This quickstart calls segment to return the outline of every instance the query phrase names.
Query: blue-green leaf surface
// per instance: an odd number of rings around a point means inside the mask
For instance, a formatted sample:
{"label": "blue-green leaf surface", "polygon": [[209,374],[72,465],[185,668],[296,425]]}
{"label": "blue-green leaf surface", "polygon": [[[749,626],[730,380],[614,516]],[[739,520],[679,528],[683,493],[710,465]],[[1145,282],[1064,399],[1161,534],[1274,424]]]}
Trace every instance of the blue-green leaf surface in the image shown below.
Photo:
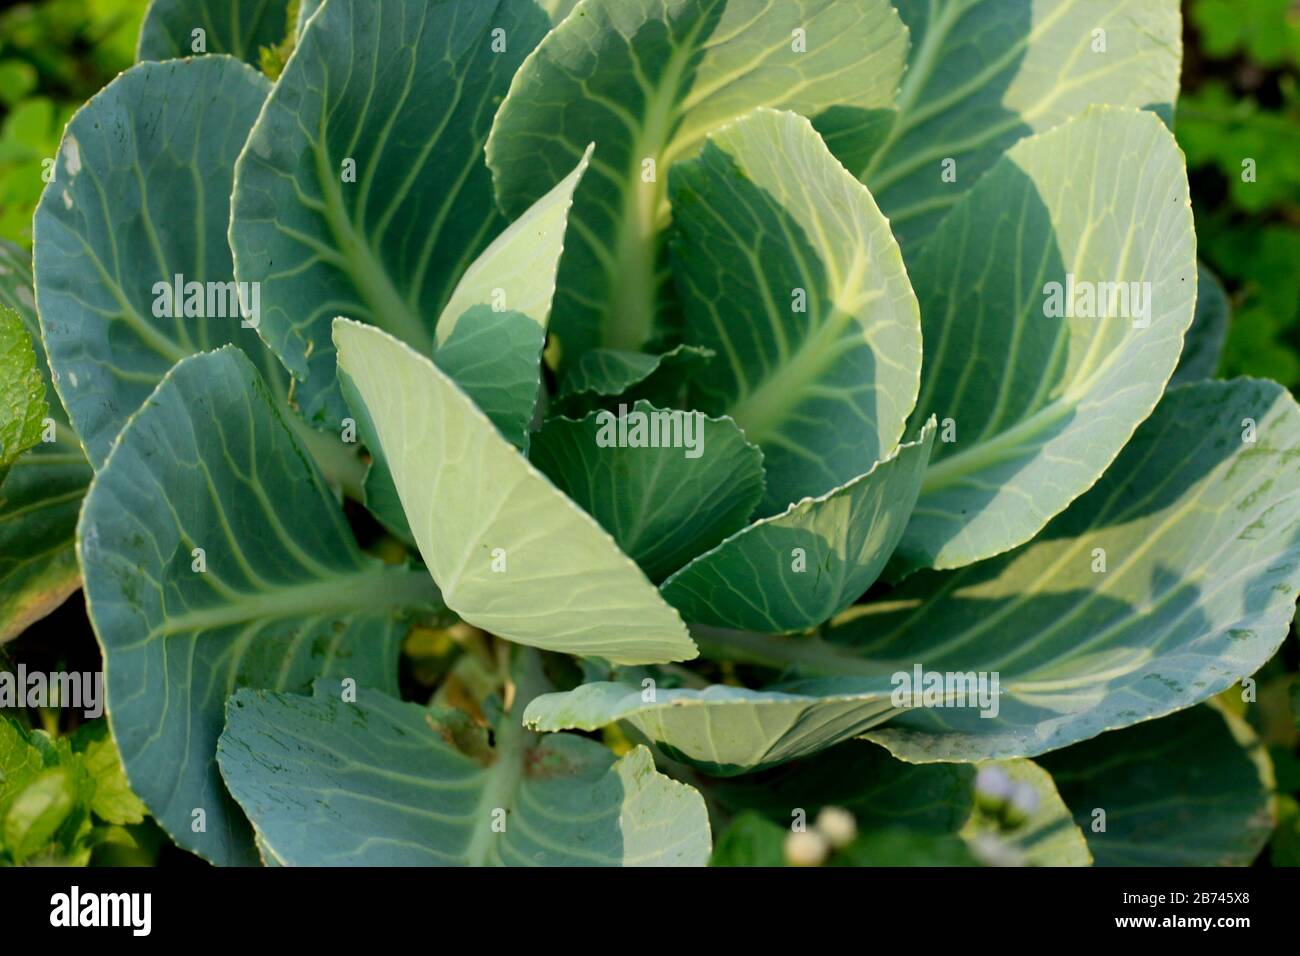
{"label": "blue-green leaf surface", "polygon": [[[258,72],[228,56],[139,64],[122,74],[76,113],[63,136],[53,179],[46,188],[33,220],[35,289],[45,344],[56,388],[93,465],[100,466],[126,420],[176,361],[197,351],[235,342],[267,366],[271,362],[254,329],[243,325],[225,237],[234,161],[271,87]],[[203,282],[202,294],[192,300],[185,285]],[[182,277],[182,304],[174,296],[177,275]]]}
{"label": "blue-green leaf surface", "polygon": [[[507,223],[496,207],[482,149],[495,110],[517,66],[549,27],[545,13],[529,0],[409,3],[404,0],[330,0],[310,19],[237,164],[229,238],[239,280],[262,283],[262,335],[299,383],[295,394],[309,423],[335,423],[347,413],[338,385],[329,323],[340,314],[386,328],[426,354],[432,354],[435,326],[462,275]],[[550,185],[570,174],[581,155],[580,149]]]}
{"label": "blue-green leaf surface", "polygon": [[256,863],[251,831],[221,785],[214,758],[227,697],[240,686],[295,691],[326,674],[395,691],[398,649],[412,613],[439,610],[438,592],[423,571],[385,565],[361,553],[335,499],[247,358],[230,347],[182,360],[128,425],[90,488],[78,527],[78,546],[89,614],[105,658],[107,713],[132,787],[176,843],[216,863]]}
{"label": "blue-green leaf surface", "polygon": [[1101,106],[1054,130],[1020,142],[955,206],[908,268],[922,301],[925,360],[913,426],[934,413],[942,427],[912,521],[900,545],[899,568],[963,566],[1025,542],[1097,480],[1159,400],[1179,357],[1196,298],[1195,241],[1183,155],[1160,119],[1149,113]]}
{"label": "blue-green leaf surface", "polygon": [[504,715],[489,745],[486,733],[456,713],[438,713],[364,689],[355,704],[319,694],[312,698],[245,690],[231,698],[219,759],[225,780],[250,817],[271,857],[285,865],[699,866],[710,853],[709,824],[702,798],[692,789],[657,772],[648,749],[638,747],[619,759],[598,742],[566,734],[539,737],[522,729],[517,712]]}
{"label": "blue-green leaf surface", "polygon": [[792,113],[761,109],[711,134],[697,158],[681,163],[671,171],[670,188],[676,232],[673,248],[674,271],[685,312],[684,340],[718,353],[710,374],[695,379],[692,392],[705,412],[730,415],[764,452],[768,483],[761,513],[774,515],[805,496],[818,495],[858,477],[895,449],[914,404],[921,377],[921,322],[916,299],[890,228],[867,191],[834,159],[807,119]]}
{"label": "blue-green leaf surface", "polygon": [[487,149],[498,196],[506,212],[517,214],[564,176],[589,142],[597,142],[591,173],[576,196],[573,217],[577,233],[562,260],[554,326],[567,362],[593,347],[639,349],[659,333],[666,278],[663,239],[670,217],[666,189],[672,164],[697,152],[709,132],[763,105],[815,115],[834,105],[860,111],[882,111],[891,106],[906,52],[906,32],[887,0],[675,0],[585,0],[552,31],[520,68],[498,113]]}
{"label": "blue-green leaf surface", "polygon": [[1152,109],[1171,120],[1181,65],[1181,23],[1178,0],[898,0],[895,4],[910,33],[911,52],[891,121],[879,122],[873,135],[864,137],[860,125],[844,121],[845,133],[823,126],[831,147],[871,189],[908,255],[948,211],[1018,139],[1050,129],[1096,103]]}
{"label": "blue-green leaf surface", "polygon": [[806,499],[789,507],[784,513],[760,520],[739,531],[670,576],[660,587],[666,599],[691,623],[771,633],[797,631],[821,624],[859,598],[874,582],[899,541],[916,498],[933,443],[935,426],[932,418],[918,437],[859,477],[819,497]]}

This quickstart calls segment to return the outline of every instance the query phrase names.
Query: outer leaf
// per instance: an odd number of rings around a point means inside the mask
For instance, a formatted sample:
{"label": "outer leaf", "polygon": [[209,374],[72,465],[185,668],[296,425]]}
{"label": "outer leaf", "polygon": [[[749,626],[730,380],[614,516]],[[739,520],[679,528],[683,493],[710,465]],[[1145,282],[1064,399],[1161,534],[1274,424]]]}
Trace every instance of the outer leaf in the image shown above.
{"label": "outer leaf", "polygon": [[[276,859],[286,865],[620,865],[631,866],[704,865],[710,850],[708,819],[702,798],[689,787],[657,773],[649,751],[638,747],[620,759],[596,742],[570,735],[536,737],[520,728],[517,714],[503,720],[492,747],[477,753],[457,749],[452,733],[424,708],[367,691],[357,704],[244,690],[232,698],[218,756],[225,779]],[[494,829],[504,812],[505,831]]]}
{"label": "outer leaf", "polygon": [[[934,228],[944,214],[1012,144],[1029,134],[1043,132],[1097,103],[1153,109],[1170,120],[1178,87],[1181,56],[1181,24],[1176,0],[897,0],[896,5],[911,34],[911,56],[896,104],[897,118],[883,128],[878,147],[850,121],[843,135],[823,124],[830,146],[871,189],[907,253]],[[946,160],[954,160],[953,177],[944,177]]]}
{"label": "outer leaf", "polygon": [[1270,382],[1201,382],[1171,390],[1099,483],[1031,543],[1005,556],[950,574],[920,574],[884,602],[853,609],[825,637],[844,651],[843,668],[856,660],[890,672],[922,664],[925,670],[1000,673],[1000,713],[990,720],[969,709],[909,710],[870,735],[904,759],[923,762],[1039,754],[1197,704],[1253,672],[1276,652],[1294,615],[1300,563],[1300,410],[1288,392]]}
{"label": "outer leaf", "polygon": [[[1206,705],[1100,736],[1043,757],[1042,764],[1050,771],[1084,833],[1099,866],[1249,866],[1271,836],[1274,822],[1270,801],[1275,779],[1268,756],[1247,723],[1224,711]],[[1104,831],[1097,828],[1098,810],[1104,811]]]}
{"label": "outer leaf", "polygon": [[527,451],[529,427],[534,417],[541,383],[540,361],[573,192],[586,170],[591,151],[590,147],[571,173],[508,228],[471,265],[456,288],[437,325],[434,360],[472,398],[513,444]]}
{"label": "outer leaf", "polygon": [[[493,204],[490,178],[481,153],[495,107],[520,61],[547,29],[546,15],[529,0],[409,3],[404,0],[329,0],[310,21],[253,130],[237,165],[229,238],[239,280],[261,282],[263,320],[259,331],[301,385],[296,393],[309,422],[336,422],[347,413],[338,387],[329,321],[341,314],[389,329],[426,353],[432,352],[434,326],[462,274],[506,223]],[[493,51],[493,30],[504,30],[505,53]],[[568,161],[562,175],[569,174],[582,150]],[[355,162],[355,182],[344,167]]]}
{"label": "outer leaf", "polygon": [[[1177,362],[1196,297],[1195,240],[1182,156],[1172,136],[1152,113],[1100,107],[1042,136],[1021,141],[959,202],[915,260],[911,273],[923,297],[925,345],[924,378],[912,427],[931,413],[954,422],[956,440],[938,443],[914,515],[900,546],[900,567],[958,567],[1022,544],[1096,481],[1159,399]],[[1059,305],[1071,276],[1074,290],[1136,289],[1149,308],[1142,318],[1129,297],[1129,317],[1049,317],[1049,283],[1060,283]]]}
{"label": "outer leaf", "polygon": [[[168,374],[143,409],[130,420],[88,493],[77,535],[88,609],[105,658],[108,714],[132,788],[176,842],[217,863],[256,863],[251,832],[223,790],[213,760],[226,698],[239,686],[303,689],[318,675],[333,674],[380,687],[395,688],[397,653],[409,610],[436,607],[437,593],[423,572],[383,565],[361,554],[334,499],[248,360],[231,347],[183,360]],[[195,810],[202,810],[207,829],[195,832]]]}
{"label": "outer leaf", "polygon": [[[694,458],[685,447],[602,447],[599,442],[602,431],[613,430],[614,413],[593,413],[580,421],[552,418],[534,439],[531,460],[562,491],[597,520],[652,581],[659,581],[746,524],[764,488],[762,456],[730,419],[713,419],[699,415],[691,427],[699,448]],[[646,402],[637,402],[631,411],[647,416],[666,414]]]}
{"label": "outer leaf", "polygon": [[[243,328],[231,276],[231,260],[225,236],[233,162],[270,86],[252,68],[222,55],[191,60],[141,64],[123,73],[75,114],[60,146],[56,179],[47,186],[34,219],[36,292],[44,339],[57,389],[93,464],[99,467],[124,422],[177,360],[199,350],[235,341],[256,357],[266,353],[252,328]],[[220,284],[222,316],[156,317],[160,282],[172,287],[178,273],[186,281]]]}
{"label": "outer leaf", "polygon": [[831,155],[807,119],[791,113],[760,110],[711,134],[699,157],[672,169],[670,191],[679,239],[674,245],[674,267],[686,313],[685,340],[719,353],[712,374],[696,380],[694,390],[704,411],[730,415],[764,451],[768,478],[763,514],[777,513],[805,496],[821,494],[866,472],[896,446],[915,401],[921,373],[921,329],[917,301],[889,226],[869,194]]}
{"label": "outer leaf", "polygon": [[[45,387],[50,416],[55,420],[55,443],[43,443],[19,459],[0,483],[0,644],[10,639],[61,604],[81,584],[74,548],[75,528],[81,501],[92,474],[79,442],[70,427],[51,383],[42,348],[34,351]],[[32,339],[39,340],[40,330],[35,307],[28,255],[14,245],[0,240],[0,303],[18,310]]]}
{"label": "outer leaf", "polygon": [[[708,132],[762,105],[814,115],[837,103],[867,111],[891,105],[908,41],[896,14],[885,0],[793,0],[779,4],[753,0],[584,0],[538,47],[520,69],[497,116],[487,148],[499,199],[508,213],[524,209],[563,175],[590,141],[598,143],[590,177],[576,197],[573,215],[577,234],[562,259],[554,327],[569,360],[594,346],[635,349],[652,339],[663,277],[662,233],[670,218],[664,190],[671,164],[697,152]],[[807,48],[799,53],[795,30],[803,30]]]}
{"label": "outer leaf", "polygon": [[41,376],[31,338],[18,312],[6,306],[0,306],[0,483],[11,464],[24,452],[40,442],[44,422],[48,408],[45,399],[45,386]]}
{"label": "outer leaf", "polygon": [[749,772],[808,755],[847,738],[860,734],[893,715],[888,678],[861,682],[854,693],[837,694],[827,689],[808,688],[804,694],[716,685],[700,690],[647,687],[614,682],[588,683],[567,692],[544,694],[531,702],[524,714],[525,725],[538,731],[595,730],[623,720],[634,732],[655,743],[667,754],[713,774],[728,775]]}
{"label": "outer leaf", "polygon": [[472,401],[433,363],[379,329],[340,319],[334,324],[340,374],[349,379],[374,426],[421,554],[450,607],[468,622],[516,642],[569,653],[603,656],[616,663],[647,663],[693,657],[696,651],[677,613],[664,603],[645,576],[588,514],[580,510],[511,446]]}
{"label": "outer leaf", "polygon": [[896,452],[861,476],[822,496],[791,505],[783,514],[761,520],[735,534],[669,577],[661,587],[664,597],[692,623],[765,632],[799,631],[824,622],[860,597],[876,579],[898,542],[917,495],[933,443],[935,424],[932,417],[917,440],[899,447]]}
{"label": "outer leaf", "polygon": [[[145,15],[138,44],[137,61],[162,60],[191,56],[196,53],[226,53],[253,65],[258,65],[260,47],[278,44],[285,37],[290,0],[152,0]],[[194,32],[197,28],[203,30],[203,49],[196,51]],[[315,6],[311,0],[305,0],[303,7]]]}
{"label": "outer leaf", "polygon": [[1231,309],[1226,292],[1218,278],[1203,264],[1198,264],[1198,293],[1193,322],[1186,335],[1180,360],[1170,383],[1176,385],[1213,377],[1218,367],[1227,335]]}

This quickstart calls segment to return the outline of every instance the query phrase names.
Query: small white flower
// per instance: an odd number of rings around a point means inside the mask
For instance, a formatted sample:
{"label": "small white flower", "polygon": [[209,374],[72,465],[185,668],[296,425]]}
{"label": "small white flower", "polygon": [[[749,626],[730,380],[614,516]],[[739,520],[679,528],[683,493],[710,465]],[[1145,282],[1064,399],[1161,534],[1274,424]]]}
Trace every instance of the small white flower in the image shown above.
{"label": "small white flower", "polygon": [[817,830],[835,849],[844,849],[856,839],[857,833],[856,821],[852,813],[843,808],[835,806],[826,806],[819,812],[815,824]]}
{"label": "small white flower", "polygon": [[1010,806],[1027,817],[1031,816],[1039,807],[1040,800],[1038,792],[1030,785],[1026,783],[1019,783],[1014,786],[1010,799]]}
{"label": "small white flower", "polygon": [[820,866],[826,859],[830,851],[830,846],[824,836],[817,829],[801,832],[792,832],[786,836],[784,844],[784,853],[786,861],[789,865],[799,867],[811,867]]}
{"label": "small white flower", "polygon": [[995,766],[987,766],[980,769],[976,776],[974,785],[977,796],[994,803],[1002,803],[1009,799],[1013,792],[1014,786],[1009,776],[1002,768]]}

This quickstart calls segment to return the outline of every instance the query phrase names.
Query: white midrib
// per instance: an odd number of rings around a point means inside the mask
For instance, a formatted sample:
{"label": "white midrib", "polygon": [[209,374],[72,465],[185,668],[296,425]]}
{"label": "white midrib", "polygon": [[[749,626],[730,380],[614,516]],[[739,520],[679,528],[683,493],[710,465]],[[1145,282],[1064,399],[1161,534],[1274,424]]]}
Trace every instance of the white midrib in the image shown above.
{"label": "white midrib", "polygon": [[471,866],[486,866],[492,863],[497,841],[503,834],[492,830],[495,822],[494,810],[506,811],[505,827],[509,826],[509,811],[515,800],[515,795],[523,776],[526,749],[533,735],[522,726],[522,714],[512,710],[497,727],[494,751],[496,759],[486,772],[484,787],[474,813],[473,829],[466,851],[466,863]]}
{"label": "white midrib", "polygon": [[421,569],[402,569],[378,565],[368,569],[249,595],[238,601],[167,617],[166,624],[152,632],[151,637],[211,630],[255,621],[327,616],[332,614],[352,615],[362,611],[426,603],[439,600],[437,589],[428,573]]}
{"label": "white midrib", "polygon": [[527,703],[550,688],[541,674],[541,654],[530,648],[518,648],[517,680],[510,709],[497,724],[494,745],[494,761],[485,773],[484,787],[474,812],[474,824],[465,853],[466,863],[471,866],[487,866],[500,858],[496,843],[505,833],[493,830],[494,811],[501,810],[506,814],[505,827],[510,827],[509,815],[524,775],[527,750],[537,735],[524,728],[523,716]]}
{"label": "white midrib", "polygon": [[905,118],[934,69],[934,62],[956,19],[965,11],[959,3],[951,3],[943,12],[940,18],[935,22],[933,5],[931,3],[926,32],[916,57],[903,79],[895,106],[898,116],[882,144],[874,152],[867,166],[856,177],[866,184],[877,171],[892,146],[902,135]]}
{"label": "white midrib", "polygon": [[966,451],[956,453],[933,464],[927,469],[921,490],[922,496],[938,491],[955,483],[965,476],[1014,459],[1020,455],[1028,442],[1075,411],[1077,403],[1068,396],[1063,396],[1006,430]]}
{"label": "white midrib", "polygon": [[[374,324],[391,328],[397,335],[423,354],[432,354],[434,339],[419,316],[412,312],[405,298],[394,286],[386,268],[364,237],[354,226],[349,216],[337,178],[323,146],[314,150],[318,179],[325,197],[326,218],[339,245],[348,275],[371,311]],[[320,133],[321,143],[325,143],[325,131],[323,127]]]}
{"label": "white midrib", "polygon": [[[698,23],[673,51],[669,63],[648,107],[641,133],[630,149],[627,181],[633,185],[623,191],[623,211],[616,241],[611,301],[603,336],[606,347],[637,350],[649,340],[653,332],[657,298],[657,257],[660,236],[667,219],[666,188],[669,154],[672,150],[671,135],[677,118],[678,100],[701,27]],[[645,185],[640,178],[640,166],[644,158],[654,158],[656,165],[654,183]]]}
{"label": "white midrib", "polygon": [[771,437],[787,419],[790,411],[805,399],[808,385],[819,380],[826,368],[839,358],[843,350],[839,342],[847,326],[859,316],[865,306],[884,295],[879,289],[863,294],[855,285],[836,296],[836,302],[852,303],[852,308],[836,304],[818,329],[797,348],[793,356],[755,390],[736,401],[727,411],[745,433],[748,441],[760,443]]}

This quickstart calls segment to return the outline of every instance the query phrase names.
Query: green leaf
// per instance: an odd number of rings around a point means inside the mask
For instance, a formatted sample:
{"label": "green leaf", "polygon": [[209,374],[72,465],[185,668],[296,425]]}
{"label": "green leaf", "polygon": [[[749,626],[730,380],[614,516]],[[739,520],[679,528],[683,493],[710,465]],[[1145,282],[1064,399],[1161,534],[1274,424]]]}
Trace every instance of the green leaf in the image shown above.
{"label": "green leaf", "polygon": [[[75,529],[81,503],[92,473],[76,435],[72,431],[50,379],[43,348],[35,348],[35,356],[46,391],[50,417],[55,421],[55,442],[41,444],[18,460],[0,482],[0,644],[13,638],[54,609],[81,585],[75,552]],[[0,240],[0,304],[17,310],[34,341],[39,342],[40,330],[35,308],[29,256],[13,244]]]}
{"label": "green leaf", "polygon": [[[195,352],[233,342],[271,364],[254,328],[243,328],[226,237],[233,162],[270,88],[252,68],[223,55],[139,65],[122,74],[73,116],[61,144],[55,179],[45,189],[34,220],[36,290],[44,338],[56,387],[94,466],[101,465],[121,427],[176,361]],[[178,274],[184,284],[179,302],[173,292]]]}
{"label": "green leaf", "polygon": [[782,845],[787,831],[758,813],[748,811],[737,815],[718,838],[709,865],[715,867],[780,867],[785,865]]}
{"label": "green leaf", "polygon": [[436,364],[381,330],[339,318],[334,324],[340,374],[349,380],[373,424],[422,555],[447,604],[466,621],[509,640],[567,653],[602,656],[616,663],[650,663],[691,658],[697,653],[676,611],[666,605],[644,575],[594,519],[578,508],[506,441],[488,419]]}
{"label": "green leaf", "polygon": [[237,687],[300,690],[325,673],[395,690],[397,654],[410,614],[440,608],[435,588],[422,570],[385,566],[360,552],[335,499],[246,356],[230,347],[182,360],[163,380],[149,401],[129,422],[91,486],[77,533],[89,614],[105,658],[107,713],[131,787],[180,846],[218,863],[256,863],[251,832],[223,789],[213,760],[226,700]]}
{"label": "green leaf", "polygon": [[31,338],[18,312],[6,306],[0,306],[0,483],[4,480],[8,468],[22,453],[40,442],[48,409],[45,399],[45,386],[41,376]]}
{"label": "green leaf", "polygon": [[792,113],[759,110],[711,134],[698,158],[674,166],[669,184],[677,235],[673,245],[674,268],[686,316],[685,341],[715,350],[719,357],[710,374],[693,382],[699,407],[712,414],[729,414],[764,451],[768,479],[761,513],[774,515],[805,496],[819,495],[864,473],[896,447],[914,405],[921,374],[921,325],[917,302],[889,226],[865,188],[837,163],[807,119]]}
{"label": "green leaf", "polygon": [[527,452],[529,427],[534,417],[541,384],[541,357],[573,193],[587,168],[590,147],[573,171],[494,240],[465,273],[437,323],[434,361],[477,403],[511,443]]}
{"label": "green leaf", "polygon": [[85,723],[70,737],[52,738],[43,731],[24,731],[14,719],[0,714],[0,863],[87,865],[93,847],[112,837],[110,827],[91,818],[92,810],[99,821],[140,823],[145,809],[127,787],[121,765],[103,720]]}
{"label": "green leaf", "polygon": [[553,327],[568,362],[594,346],[636,350],[653,338],[665,278],[663,239],[670,215],[665,190],[671,165],[696,153],[712,130],[762,105],[816,115],[834,104],[867,112],[891,106],[908,42],[900,20],[885,0],[794,0],[776,5],[761,0],[587,0],[555,28],[522,65],[496,117],[487,150],[499,200],[508,214],[524,209],[563,176],[590,141],[597,144],[591,173],[574,200],[575,235],[562,260]]}
{"label": "green leaf", "polygon": [[1197,299],[1193,321],[1187,332],[1179,362],[1170,382],[1171,386],[1213,377],[1218,368],[1227,336],[1231,310],[1229,300],[1221,282],[1204,264],[1198,264]]}
{"label": "green leaf", "polygon": [[0,714],[0,821],[4,818],[15,795],[32,780],[45,767],[41,752],[29,742],[27,735],[17,721],[6,714]]}
{"label": "green leaf", "polygon": [[1274,774],[1266,752],[1246,722],[1212,706],[1203,706],[1099,736],[1042,758],[1087,838],[1098,866],[1250,866],[1272,834],[1273,817],[1270,805]]}
{"label": "green leaf", "polygon": [[581,730],[594,731],[623,720],[633,732],[655,743],[670,756],[718,776],[745,773],[802,757],[865,731],[892,715],[889,680],[881,679],[855,693],[836,694],[811,688],[804,694],[783,692],[779,687],[762,691],[716,684],[701,690],[606,682],[585,683],[571,691],[543,694],[530,703],[523,717],[526,726],[539,731]]}
{"label": "green leaf", "polygon": [[[597,742],[571,735],[537,737],[520,727],[517,711],[502,717],[489,745],[485,731],[472,726],[457,731],[427,709],[364,690],[354,704],[323,696],[308,698],[244,690],[232,697],[218,755],[222,774],[277,862],[289,865],[622,865],[627,866],[704,865],[711,849],[705,802],[693,789],[658,773],[648,750],[639,747],[619,759]],[[466,746],[463,734],[473,735],[473,746]]]}
{"label": "green leaf", "polygon": [[819,662],[821,674],[867,667],[886,673],[921,665],[929,672],[983,672],[1000,675],[999,713],[990,720],[973,708],[909,709],[869,735],[904,759],[921,762],[1032,756],[1192,706],[1251,674],[1277,651],[1294,615],[1300,568],[1300,410],[1289,393],[1271,382],[1207,381],[1172,389],[1101,480],[1027,547],[957,572],[920,574],[880,603],[851,609],[825,633],[826,644],[841,651]]}
{"label": "green leaf", "polygon": [[911,427],[933,412],[944,425],[912,519],[899,547],[898,569],[959,567],[1023,544],[1098,479],[1158,401],[1179,357],[1196,298],[1195,238],[1181,153],[1171,134],[1152,113],[1098,107],[1067,124],[1018,144],[962,198],[908,268],[921,297],[925,351],[923,382]]}
{"label": "green leaf", "polygon": [[[654,583],[659,581],[746,524],[763,491],[762,452],[749,444],[731,419],[716,419],[692,412],[664,412],[645,402],[637,402],[630,412],[644,418],[624,418],[608,411],[595,412],[578,421],[562,418],[550,419],[533,440],[531,460],[554,484],[600,523]],[[655,429],[657,447],[646,447],[650,434],[642,434],[640,447],[625,446],[617,441],[620,421]]]}
{"label": "green leaf", "polygon": [[78,813],[83,774],[77,765],[51,767],[40,771],[9,799],[0,830],[0,837],[16,862],[22,862],[55,841],[61,830],[79,829]]}
{"label": "green leaf", "polygon": [[694,346],[679,345],[665,352],[657,354],[614,349],[593,349],[583,353],[576,362],[570,365],[562,382],[556,404],[569,417],[577,417],[601,407],[610,407],[620,402],[627,404],[643,399],[660,407],[682,407],[687,385],[692,376],[703,373],[715,356],[712,350]]}
{"label": "green leaf", "polygon": [[933,443],[935,424],[932,417],[916,441],[900,446],[892,455],[852,481],[821,496],[792,505],[781,515],[765,518],[741,530],[669,577],[661,587],[664,597],[691,623],[772,633],[802,630],[824,622],[859,598],[876,579],[898,543],[919,490]]}
{"label": "green leaf", "polygon": [[79,727],[75,735],[74,747],[80,755],[84,767],[94,782],[94,794],[91,808],[97,817],[109,823],[119,825],[141,823],[148,811],[137,796],[131,791],[117,746],[108,732],[107,723],[103,721],[93,721]]}
{"label": "green leaf", "polygon": [[66,426],[58,424],[56,443],[42,444],[18,460],[0,485],[0,644],[11,639],[62,604],[81,585],[75,552],[75,529],[83,497],[93,473],[75,437]]}
{"label": "green leaf", "polygon": [[861,837],[841,854],[832,857],[831,865],[865,867],[927,866],[934,867],[961,867],[978,865],[979,861],[964,842],[956,836],[945,834],[919,834],[900,828],[869,833]]}
{"label": "green leaf", "polygon": [[[285,35],[290,0],[152,0],[143,20],[137,51],[137,61],[166,60],[206,53],[225,53],[254,65],[258,64],[260,47],[276,45]],[[202,46],[195,34],[195,30],[202,30]]]}
{"label": "green leaf", "polygon": [[[295,394],[309,423],[333,424],[347,414],[338,386],[329,322],[341,314],[386,328],[428,355],[432,353],[435,324],[466,269],[507,224],[493,202],[491,180],[481,152],[494,111],[516,67],[549,26],[544,12],[529,0],[408,3],[403,0],[331,0],[313,16],[250,135],[237,164],[229,237],[239,281],[261,283],[262,336],[300,384]],[[579,149],[556,179],[569,175],[582,153]],[[504,53],[492,49],[498,38],[507,45]]]}
{"label": "green leaf", "polygon": [[17,314],[31,341],[34,360],[43,385],[49,415],[62,424],[67,424],[67,417],[52,383],[43,345],[39,318],[37,314],[30,254],[15,244],[0,238],[0,311],[7,309]]}
{"label": "green leaf", "polygon": [[[1181,21],[1175,0],[896,0],[899,13],[911,33],[911,55],[895,107],[896,118],[864,152],[861,134],[838,137],[826,128],[828,143],[870,189],[889,220],[908,254],[1011,145],[1029,134],[1044,132],[1097,103],[1152,109],[1171,120],[1181,65]],[[946,160],[955,162],[951,176],[944,177]]]}

